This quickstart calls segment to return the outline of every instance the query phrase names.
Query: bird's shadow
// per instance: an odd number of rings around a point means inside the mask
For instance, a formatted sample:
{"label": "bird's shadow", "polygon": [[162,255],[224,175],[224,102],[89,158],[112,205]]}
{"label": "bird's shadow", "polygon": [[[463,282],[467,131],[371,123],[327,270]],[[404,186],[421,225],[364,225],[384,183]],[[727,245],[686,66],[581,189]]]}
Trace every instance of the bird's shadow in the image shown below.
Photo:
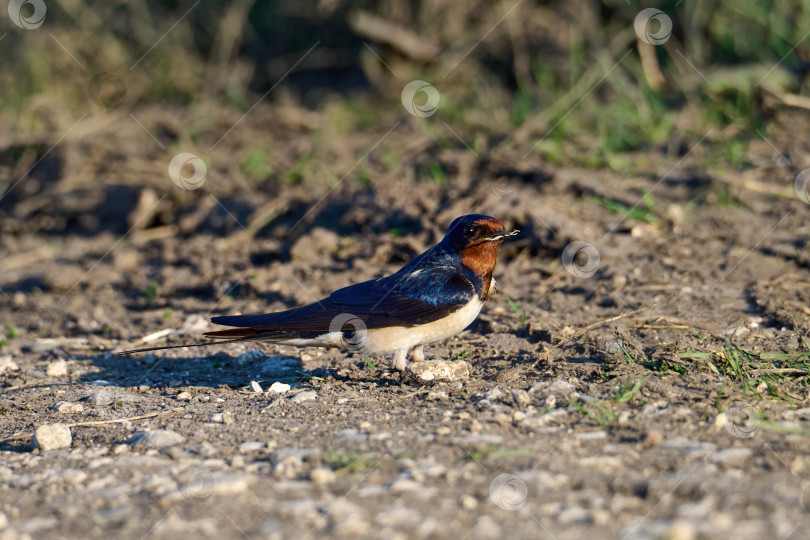
{"label": "bird's shadow", "polygon": [[137,387],[143,385],[154,387],[201,387],[218,388],[224,386],[232,388],[243,388],[255,380],[265,389],[275,381],[296,386],[309,386],[312,381],[330,378],[348,383],[364,385],[375,384],[385,387],[400,386],[398,375],[385,368],[364,369],[364,362],[347,357],[344,362],[346,366],[353,364],[358,367],[346,375],[337,374],[333,366],[320,366],[313,369],[306,369],[299,357],[280,354],[266,354],[260,351],[250,351],[239,355],[230,355],[224,352],[218,352],[212,355],[193,355],[169,356],[161,354],[148,354],[136,356],[118,356],[108,353],[93,355],[71,355],[75,360],[91,362],[97,369],[78,378],[75,382],[89,384],[102,384],[120,387]]}
{"label": "bird's shadow", "polygon": [[88,360],[98,369],[81,376],[77,382],[98,384],[101,380],[112,386],[133,387],[144,385],[155,387],[191,386],[217,388],[223,386],[234,388],[246,386],[253,380],[263,385],[277,381],[292,384],[300,384],[314,377],[322,377],[328,374],[326,369],[305,370],[300,358],[284,355],[267,355],[258,351],[251,351],[237,356],[221,352],[211,355],[196,355],[170,356],[159,354],[147,354],[140,356],[118,356],[108,353],[86,356],[73,356],[77,361]]}

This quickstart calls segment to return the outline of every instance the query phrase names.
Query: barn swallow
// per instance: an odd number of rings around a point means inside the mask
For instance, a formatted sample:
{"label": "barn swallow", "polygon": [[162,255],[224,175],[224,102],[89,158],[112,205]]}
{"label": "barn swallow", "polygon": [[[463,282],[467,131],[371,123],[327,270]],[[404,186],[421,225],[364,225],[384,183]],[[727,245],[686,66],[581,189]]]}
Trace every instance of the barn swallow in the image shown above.
{"label": "barn swallow", "polygon": [[[493,274],[499,249],[503,241],[520,231],[507,232],[499,220],[485,215],[472,214],[459,217],[453,221],[443,239],[390,276],[355,284],[338,290],[318,302],[277,313],[212,317],[211,322],[233,328],[208,332],[203,335],[218,341],[195,345],[240,341],[262,341],[306,347],[340,347],[368,356],[393,353],[392,367],[401,372],[405,370],[409,355],[415,361],[425,360],[423,345],[456,335],[472,323],[480,313],[483,303],[493,294],[495,282]],[[180,345],[128,351],[122,354],[186,346]]]}

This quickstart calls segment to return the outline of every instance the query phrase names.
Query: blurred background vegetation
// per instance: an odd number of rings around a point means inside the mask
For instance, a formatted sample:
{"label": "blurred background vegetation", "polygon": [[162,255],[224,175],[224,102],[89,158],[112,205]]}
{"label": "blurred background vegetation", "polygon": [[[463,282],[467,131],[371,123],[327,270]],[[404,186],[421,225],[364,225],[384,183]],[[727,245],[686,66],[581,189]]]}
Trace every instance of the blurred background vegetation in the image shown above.
{"label": "blurred background vegetation", "polygon": [[[810,0],[672,0],[654,4],[672,20],[672,36],[656,47],[638,39],[633,19],[647,4],[618,0],[468,2],[368,0],[238,0],[231,2],[120,0],[97,2],[48,0],[46,21],[39,29],[22,30],[3,17],[0,122],[0,180],[7,190],[27,168],[35,180],[10,192],[0,206],[4,212],[40,191],[53,175],[79,182],[112,173],[118,182],[136,184],[155,174],[165,183],[166,156],[191,148],[224,177],[219,190],[272,189],[320,180],[334,186],[349,169],[357,186],[371,183],[379,169],[403,170],[441,184],[459,171],[437,155],[451,147],[483,158],[532,159],[553,165],[613,169],[623,174],[656,169],[650,162],[683,156],[700,140],[708,149],[703,156],[706,166],[724,171],[749,167],[748,142],[764,138],[777,111],[808,109],[807,73],[810,66]],[[410,116],[400,104],[401,89],[414,78],[432,83],[442,95],[438,113],[427,120]],[[397,121],[414,134],[407,145],[393,139],[380,147],[376,163],[362,158]],[[60,149],[45,156],[57,142]]]}

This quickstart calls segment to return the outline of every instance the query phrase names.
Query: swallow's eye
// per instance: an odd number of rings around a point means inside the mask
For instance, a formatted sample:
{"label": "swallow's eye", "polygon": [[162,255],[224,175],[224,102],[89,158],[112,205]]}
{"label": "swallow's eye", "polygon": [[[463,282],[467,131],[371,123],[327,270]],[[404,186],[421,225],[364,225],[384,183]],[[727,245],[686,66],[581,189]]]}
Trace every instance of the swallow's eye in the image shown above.
{"label": "swallow's eye", "polygon": [[465,236],[471,237],[475,235],[477,229],[476,225],[468,224],[464,226],[464,232]]}

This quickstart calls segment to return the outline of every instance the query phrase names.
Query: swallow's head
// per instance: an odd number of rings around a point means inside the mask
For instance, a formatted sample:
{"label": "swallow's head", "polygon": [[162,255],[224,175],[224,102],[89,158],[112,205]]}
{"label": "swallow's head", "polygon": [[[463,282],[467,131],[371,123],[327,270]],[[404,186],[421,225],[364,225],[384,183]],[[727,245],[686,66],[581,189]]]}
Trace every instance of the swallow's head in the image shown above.
{"label": "swallow's head", "polygon": [[493,217],[479,214],[471,214],[455,218],[442,241],[443,245],[452,252],[457,252],[461,258],[461,262],[482,276],[491,273],[494,268],[499,247],[505,239],[518,233],[519,231],[506,232],[502,222]]}

